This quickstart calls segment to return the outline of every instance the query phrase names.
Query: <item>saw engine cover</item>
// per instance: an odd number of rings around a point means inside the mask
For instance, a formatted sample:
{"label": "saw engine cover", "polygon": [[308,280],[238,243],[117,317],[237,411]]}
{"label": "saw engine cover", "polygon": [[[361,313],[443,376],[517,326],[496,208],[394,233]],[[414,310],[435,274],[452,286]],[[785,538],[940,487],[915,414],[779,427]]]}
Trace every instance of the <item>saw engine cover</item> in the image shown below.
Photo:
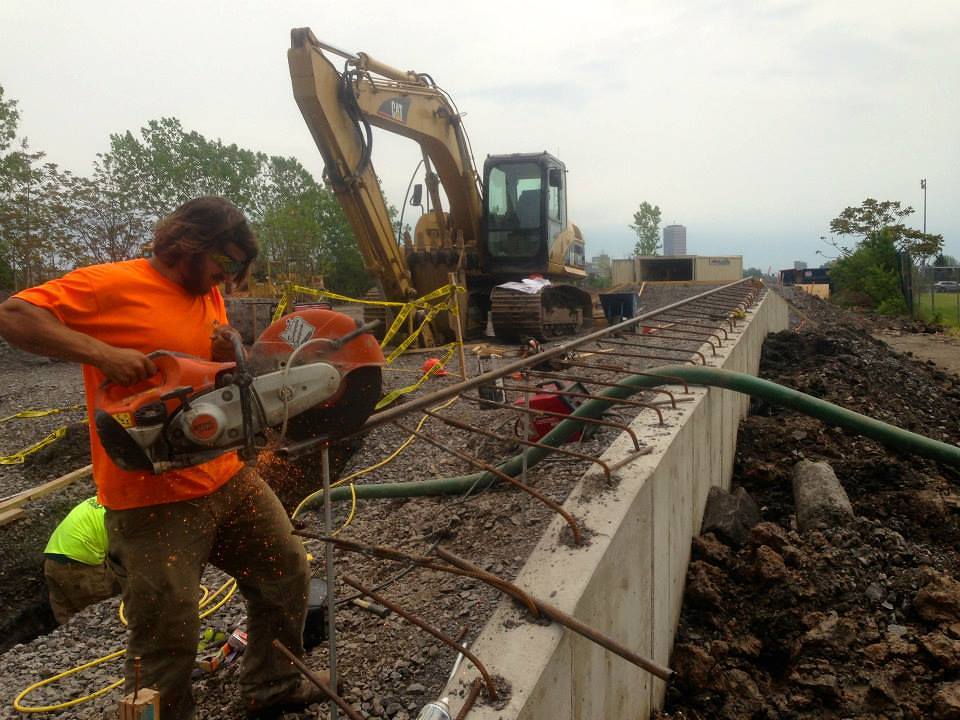
{"label": "saw engine cover", "polygon": [[359,428],[372,411],[380,395],[383,355],[374,337],[347,316],[330,310],[313,308],[290,313],[264,330],[245,361],[222,363],[160,350],[150,355],[158,369],[157,375],[130,387],[106,383],[98,390],[95,400],[96,431],[108,455],[122,469],[157,473],[206,462],[223,453],[252,445],[252,437],[261,436],[267,428],[287,425],[287,436],[296,442],[321,435],[334,439]]}

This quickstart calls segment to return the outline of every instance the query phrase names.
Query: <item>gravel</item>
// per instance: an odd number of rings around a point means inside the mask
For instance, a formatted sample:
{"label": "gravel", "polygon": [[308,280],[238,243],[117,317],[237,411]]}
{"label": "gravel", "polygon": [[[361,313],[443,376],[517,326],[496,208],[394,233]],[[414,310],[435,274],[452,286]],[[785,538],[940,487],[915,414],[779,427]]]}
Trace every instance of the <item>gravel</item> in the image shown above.
{"label": "gravel", "polygon": [[[0,718],[20,716],[10,706],[12,698],[30,683],[124,647],[124,630],[118,619],[116,598],[84,610],[63,627],[52,629],[42,583],[42,548],[51,529],[76,502],[94,492],[89,482],[79,482],[67,490],[29,504],[27,517],[0,529],[0,545],[5,559],[0,591],[7,642],[0,673]],[[465,497],[360,502],[344,536],[424,554],[436,541],[486,569],[512,579],[553,514],[545,505],[514,489],[497,487]],[[453,664],[455,652],[394,615],[384,619],[349,604],[337,607],[338,659],[346,698],[366,717],[402,719],[411,717],[440,691]],[[398,576],[406,566],[337,552],[337,575],[350,574],[368,585],[389,582],[382,593],[452,636],[465,632],[468,643],[479,631],[501,597],[481,583],[449,575],[417,570]],[[82,400],[78,368],[1,348],[6,387],[18,387],[0,405],[4,413],[45,405],[65,406]],[[470,464],[418,441],[387,464],[357,482],[405,481],[475,472]],[[0,495],[7,495],[86,464],[79,439],[73,452],[71,443],[56,444],[47,465],[36,461],[0,468]],[[243,717],[237,682],[238,663],[194,682],[200,718]],[[113,660],[31,694],[28,703],[62,702],[97,689],[120,676],[120,660]],[[556,502],[562,502],[588,464],[556,454],[530,471],[528,482]],[[448,443],[489,461],[516,454],[517,443],[472,435],[429,420],[424,429]],[[345,473],[369,466],[395,451],[406,435],[386,425],[371,432],[352,456],[344,453]],[[509,436],[517,430],[509,412],[480,410],[461,399],[447,411],[459,419]],[[15,422],[22,435],[8,443],[11,448],[37,441],[49,427],[83,418],[81,412],[74,416]],[[120,693],[114,691],[51,716],[85,719],[98,718],[115,706]],[[417,378],[425,354],[410,354],[385,372],[385,387],[402,387]],[[242,624],[245,611],[239,595],[201,624],[228,633]],[[669,286],[645,291],[644,310],[706,290],[704,286]],[[601,429],[576,449],[598,455],[614,438],[610,429]],[[326,647],[322,644],[308,654],[307,663],[314,668],[326,668]],[[315,467],[300,465],[302,488],[319,487]],[[318,542],[307,542],[315,568],[322,568],[323,549]],[[430,379],[421,393],[457,381],[454,373],[446,377]],[[335,506],[335,525],[345,524],[351,509],[349,502]],[[314,512],[303,515],[305,527],[321,533],[322,523]],[[224,578],[211,568],[204,577],[208,588],[218,588]],[[40,636],[23,625],[27,615],[49,632]],[[643,425],[656,432],[655,416],[646,410]],[[627,421],[635,412],[621,409],[616,414]],[[339,586],[336,597],[343,598],[349,589]],[[288,718],[316,716],[290,714]]]}

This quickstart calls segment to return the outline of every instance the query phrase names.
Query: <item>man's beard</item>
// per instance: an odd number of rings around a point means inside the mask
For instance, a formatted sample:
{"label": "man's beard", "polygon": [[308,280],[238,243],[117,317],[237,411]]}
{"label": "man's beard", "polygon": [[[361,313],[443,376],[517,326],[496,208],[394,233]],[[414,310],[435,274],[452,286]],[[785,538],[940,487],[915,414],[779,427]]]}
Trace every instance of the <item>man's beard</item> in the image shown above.
{"label": "man's beard", "polygon": [[[212,289],[213,284],[208,281],[206,277],[206,258],[202,253],[189,258],[182,281],[183,288],[190,294],[196,296],[201,296],[206,294]],[[214,276],[214,282],[219,282],[218,276]]]}

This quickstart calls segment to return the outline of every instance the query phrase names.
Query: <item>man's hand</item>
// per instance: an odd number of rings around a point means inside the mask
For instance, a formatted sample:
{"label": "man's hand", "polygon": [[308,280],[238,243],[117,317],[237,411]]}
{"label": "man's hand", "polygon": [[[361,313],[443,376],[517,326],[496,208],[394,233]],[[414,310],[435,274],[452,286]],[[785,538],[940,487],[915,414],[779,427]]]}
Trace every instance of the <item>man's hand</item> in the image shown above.
{"label": "man's hand", "polygon": [[118,385],[127,386],[133,385],[154,375],[159,371],[151,359],[141,352],[131,349],[105,346],[102,359],[95,365],[106,376],[108,380]]}
{"label": "man's hand", "polygon": [[231,336],[239,336],[239,332],[230,326],[216,323],[215,322],[211,336],[211,356],[214,361],[221,362],[227,362],[236,361],[235,346]]}

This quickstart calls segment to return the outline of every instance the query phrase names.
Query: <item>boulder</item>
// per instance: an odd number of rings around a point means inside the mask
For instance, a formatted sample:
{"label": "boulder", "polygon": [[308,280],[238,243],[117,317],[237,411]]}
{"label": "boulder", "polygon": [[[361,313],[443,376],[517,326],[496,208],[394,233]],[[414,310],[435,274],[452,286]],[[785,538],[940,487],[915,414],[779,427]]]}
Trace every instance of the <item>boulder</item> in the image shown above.
{"label": "boulder", "polygon": [[829,464],[822,462],[813,462],[802,460],[793,467],[793,489],[797,515],[798,527],[805,532],[812,530],[844,525],[854,518],[852,506],[846,493]]}
{"label": "boulder", "polygon": [[715,486],[710,488],[707,500],[700,534],[712,532],[735,546],[741,546],[749,541],[751,529],[760,521],[760,512],[756,503],[743,487],[738,487],[734,493],[730,493],[719,487]]}

